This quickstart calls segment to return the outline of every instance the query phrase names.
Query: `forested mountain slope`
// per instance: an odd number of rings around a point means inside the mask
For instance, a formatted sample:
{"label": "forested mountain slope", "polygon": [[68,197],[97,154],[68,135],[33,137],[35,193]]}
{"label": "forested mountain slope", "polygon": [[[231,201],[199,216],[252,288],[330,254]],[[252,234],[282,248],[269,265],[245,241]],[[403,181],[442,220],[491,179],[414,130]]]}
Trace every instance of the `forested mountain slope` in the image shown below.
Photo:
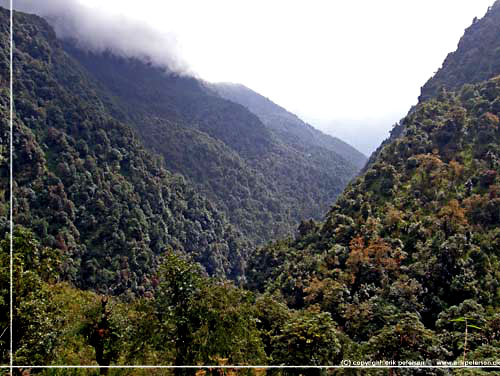
{"label": "forested mountain slope", "polygon": [[[180,177],[165,170],[164,164],[178,170],[188,161],[224,189],[232,179],[253,179],[235,187],[256,187],[244,197],[268,197],[268,211],[255,207],[245,222],[233,218],[240,228],[249,229],[258,217],[262,239],[281,228],[266,229],[270,223],[289,228],[292,204],[321,188],[292,192],[277,203],[292,181],[306,183],[303,154],[247,109],[217,96],[203,83],[192,78],[169,75],[145,63],[104,55],[85,54],[59,41],[44,19],[16,12],[14,63],[15,115],[14,122],[15,222],[35,231],[36,237],[18,226],[14,238],[15,362],[46,364],[138,364],[165,365],[206,364],[338,365],[342,361],[418,361],[436,365],[436,361],[499,361],[500,349],[500,76],[489,70],[487,80],[441,90],[417,104],[393,131],[361,176],[352,181],[330,209],[324,222],[302,221],[294,237],[272,243],[254,253],[245,265],[248,246],[214,206]],[[8,110],[8,12],[0,8],[0,110],[2,117],[2,152],[5,156]],[[0,241],[0,329],[8,327],[9,242]],[[486,374],[487,370],[373,370],[374,374]],[[238,278],[246,267],[246,290],[207,276],[185,256],[189,255],[214,276]],[[5,160],[1,160],[1,214],[6,215],[8,193]],[[476,40],[474,62],[489,56],[490,37]],[[481,21],[483,35],[496,35],[498,23]],[[8,340],[0,335],[0,362],[8,361]],[[251,202],[240,202],[240,192],[233,191],[235,207],[252,208]],[[95,292],[78,290],[74,285],[121,296],[101,298]],[[162,153],[164,161],[144,149],[141,142]],[[498,1],[484,18],[493,19],[499,10]],[[216,201],[218,192],[206,186],[203,190]],[[216,164],[215,154],[234,164]],[[353,369],[334,369],[335,374],[352,374]],[[317,370],[293,371],[314,374]],[[455,76],[463,74],[457,64]]]}
{"label": "forested mountain slope", "polygon": [[[441,67],[433,77],[429,79],[421,89],[420,102],[436,97],[442,90],[454,90],[459,89],[465,84],[475,83],[492,78],[500,74],[500,2],[496,1],[488,10],[484,17],[479,20],[475,17],[473,24],[465,30],[464,36],[460,39],[457,50],[449,54]],[[388,139],[384,141],[370,157],[368,162],[365,166],[365,170],[375,161],[378,155],[383,148],[401,135],[404,130],[404,124],[396,123],[393,128]]]}
{"label": "forested mountain slope", "polygon": [[337,138],[325,134],[309,125],[293,114],[273,102],[267,98],[240,84],[226,83],[219,83],[211,85],[221,96],[229,100],[244,106],[257,116],[267,127],[275,132],[286,143],[293,147],[310,154],[323,154],[325,161],[323,162],[329,164],[328,159],[335,160],[339,155],[359,168],[363,167],[366,161],[366,157],[350,145]]}
{"label": "forested mountain slope", "polygon": [[114,56],[110,54],[94,54],[77,49],[71,41],[66,41],[65,50],[81,63],[93,78],[101,99],[115,116],[134,125],[146,145],[163,156],[168,169],[182,174],[188,178],[224,212],[232,223],[254,242],[259,243],[289,234],[302,218],[322,218],[332,202],[360,168],[334,152],[324,149],[311,152],[306,144],[299,147],[283,140],[282,134],[264,125],[260,119],[243,106],[224,99],[212,90],[209,85],[192,77],[176,75],[139,61]]}
{"label": "forested mountain slope", "polygon": [[[142,293],[151,288],[151,280],[160,256],[168,248],[190,255],[204,266],[209,274],[232,278],[242,275],[247,245],[218,210],[180,177],[165,170],[159,158],[144,150],[131,127],[120,122],[109,113],[94,89],[84,69],[72,58],[66,54],[51,27],[42,18],[15,12],[14,53],[14,222],[32,229],[44,245],[64,250],[64,273],[78,286],[119,294],[128,291]],[[0,8],[1,26],[1,82],[8,82],[9,12]],[[3,119],[8,119],[8,91],[2,88],[0,104]],[[8,192],[3,184],[2,196]]]}
{"label": "forested mountain slope", "polygon": [[[71,56],[66,53],[50,26],[42,18],[15,12],[14,55],[14,223],[14,338],[14,364],[76,364],[80,365],[139,364],[215,364],[228,361],[234,364],[278,364],[291,361],[285,338],[300,342],[303,334],[294,332],[298,322],[313,340],[296,357],[301,362],[313,356],[320,361],[336,362],[340,354],[340,343],[330,316],[321,313],[293,311],[269,298],[257,298],[253,293],[236,288],[233,284],[205,276],[237,279],[243,275],[249,246],[213,205],[179,176],[166,171],[163,160],[145,149],[130,124],[131,116],[116,96],[105,96],[103,87]],[[222,106],[229,106],[227,116],[233,116],[235,106],[251,119],[245,125],[260,127],[266,136],[250,147],[236,138],[217,142],[197,124],[188,129],[172,120],[168,132],[182,132],[187,147],[192,133],[209,145],[242,160],[240,153],[250,160],[270,148],[272,152],[287,152],[286,146],[277,142],[256,117],[242,107],[214,96]],[[0,8],[0,66],[2,130],[2,154],[8,142],[9,94],[8,90],[9,12]],[[9,337],[4,330],[9,324],[9,239],[0,241],[0,328],[6,334],[0,337],[0,363],[9,362]],[[2,158],[2,216],[7,214],[8,182]],[[200,270],[193,261],[203,265]]]}
{"label": "forested mountain slope", "polygon": [[[411,317],[408,330],[414,330],[419,336],[429,329],[429,343],[419,350],[417,342],[406,342],[414,357],[459,357],[457,338],[449,333],[460,331],[459,326],[449,320],[470,316],[487,329],[477,334],[477,342],[469,347],[479,355],[490,346],[498,346],[500,311],[500,105],[500,76],[487,82],[473,86],[467,85],[459,92],[446,94],[418,105],[415,111],[404,119],[405,132],[385,147],[366,173],[355,180],[337,201],[324,223],[302,222],[296,239],[274,243],[258,252],[248,266],[249,287],[258,291],[280,291],[292,307],[302,308],[316,305],[331,313],[334,319],[351,338],[377,346],[384,356],[401,351],[381,342],[384,336],[395,336],[401,320]],[[436,343],[451,353],[439,353]]]}
{"label": "forested mountain slope", "polygon": [[[492,77],[499,72],[489,71],[486,81],[474,84],[465,84],[455,91],[439,91],[436,96],[420,102],[394,129],[392,135],[373,157],[365,172],[350,184],[336,202],[323,224],[305,220],[299,227],[295,238],[276,242],[256,253],[248,266],[248,287],[256,291],[282,294],[291,307],[328,311],[342,330],[376,359],[495,359],[499,356],[500,341],[500,76]],[[490,36],[499,37],[498,23],[490,22],[500,11],[497,1],[482,21],[474,25],[483,25],[484,44],[481,38],[475,39],[477,56],[469,55],[475,62],[490,56]],[[464,351],[464,318],[477,327],[469,337],[468,348]],[[476,34],[474,26],[467,30],[463,40],[467,40]],[[491,68],[500,60],[491,60]],[[456,65],[456,76],[462,73]],[[469,69],[466,63],[461,69]]]}
{"label": "forested mountain slope", "polygon": [[500,2],[496,1],[488,10],[487,14],[481,19],[475,18],[473,23],[465,32],[459,43],[456,51],[449,54],[441,67],[435,75],[422,87],[421,92],[420,100],[425,100],[437,95],[441,88],[453,90],[460,88],[462,85],[480,82],[488,79],[500,74]]}

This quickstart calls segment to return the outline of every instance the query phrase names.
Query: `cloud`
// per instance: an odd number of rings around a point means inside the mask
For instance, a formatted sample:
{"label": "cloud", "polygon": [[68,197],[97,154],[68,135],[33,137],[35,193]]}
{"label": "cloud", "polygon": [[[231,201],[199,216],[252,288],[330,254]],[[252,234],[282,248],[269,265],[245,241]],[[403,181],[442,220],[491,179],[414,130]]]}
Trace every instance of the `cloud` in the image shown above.
{"label": "cloud", "polygon": [[[108,51],[118,56],[136,58],[179,74],[193,74],[188,64],[182,57],[175,35],[159,31],[149,27],[143,23],[127,18],[123,16],[84,6],[76,0],[14,0],[14,9],[29,13],[34,13],[47,19],[60,39],[72,39],[80,49],[97,53]],[[5,0],[0,0],[0,5],[9,8],[9,2]]]}

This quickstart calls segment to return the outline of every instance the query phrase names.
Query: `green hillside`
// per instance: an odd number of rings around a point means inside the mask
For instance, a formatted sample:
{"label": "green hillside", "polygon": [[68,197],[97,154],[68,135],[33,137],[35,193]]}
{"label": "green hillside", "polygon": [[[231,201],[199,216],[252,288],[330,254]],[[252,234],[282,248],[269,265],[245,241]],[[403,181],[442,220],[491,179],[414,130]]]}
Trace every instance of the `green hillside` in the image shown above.
{"label": "green hillside", "polygon": [[[480,358],[487,352],[494,358],[500,345],[498,341],[500,313],[500,141],[500,76],[484,83],[464,86],[459,92],[449,92],[420,104],[402,122],[404,132],[385,146],[365,173],[352,182],[337,201],[323,223],[302,222],[294,239],[276,242],[260,250],[249,263],[247,273],[250,288],[256,291],[282,294],[291,307],[305,309],[315,307],[331,314],[342,330],[376,359],[459,359],[463,350],[463,323],[451,321],[468,316],[471,323],[483,329],[475,331],[469,347],[469,359]],[[408,338],[402,334],[408,331],[415,334]]]}
{"label": "green hillside", "polygon": [[[142,293],[149,288],[147,276],[154,272],[159,256],[167,247],[188,254],[203,265],[209,274],[234,278],[242,275],[247,245],[213,205],[186,183],[183,177],[172,174],[164,169],[159,158],[146,152],[130,127],[118,121],[107,111],[82,68],[62,50],[61,45],[48,23],[39,17],[16,13],[14,68],[14,221],[33,230],[44,245],[64,250],[66,258],[64,269],[67,277],[78,286],[119,294],[128,291]],[[5,27],[1,35],[2,66],[1,81],[8,82],[8,35]],[[2,89],[1,105],[2,119],[8,119],[8,91]],[[2,25],[8,25],[8,11],[1,9]],[[1,192],[7,193],[4,184]],[[8,177],[2,176],[5,184]]]}
{"label": "green hillside", "polygon": [[366,161],[366,157],[361,153],[351,146],[339,139],[325,134],[309,125],[293,114],[259,94],[240,84],[224,83],[212,84],[212,86],[222,97],[246,107],[253,113],[259,117],[263,124],[278,135],[281,140],[292,147],[311,156],[323,165],[329,165],[334,161],[340,157],[350,162],[358,168],[362,168]]}
{"label": "green hillside", "polygon": [[[254,291],[283,295],[289,306],[298,309],[316,309],[330,313],[340,329],[359,345],[365,356],[374,359],[452,360],[477,359],[494,359],[498,356],[500,325],[500,120],[500,74],[497,58],[491,58],[500,34],[497,22],[500,10],[497,1],[483,19],[467,29],[456,53],[449,56],[442,69],[423,89],[422,101],[393,129],[390,137],[372,157],[363,174],[353,181],[335,203],[324,222],[302,221],[294,238],[275,242],[257,252],[250,261],[247,269],[248,287]],[[464,55],[476,65],[475,71],[468,64],[451,61]],[[446,89],[433,94],[427,89],[437,82]],[[469,77],[474,84],[454,82],[452,77]],[[465,339],[466,319],[473,328]],[[475,48],[466,52],[467,42],[472,40]],[[468,69],[479,73],[472,78],[465,74]]]}
{"label": "green hillside", "polygon": [[496,1],[488,10],[487,14],[481,19],[475,18],[472,25],[466,29],[465,34],[460,40],[456,51],[449,54],[445,60],[442,66],[434,76],[422,87],[421,92],[420,100],[425,100],[436,96],[442,88],[450,90],[454,90],[459,89],[462,85],[476,83],[486,80],[500,73],[500,2]]}
{"label": "green hillside", "polygon": [[[322,219],[329,207],[348,182],[361,167],[327,148],[311,150],[306,139],[299,148],[300,140],[290,144],[286,138],[295,137],[293,131],[279,132],[264,125],[262,121],[245,107],[222,98],[207,84],[192,77],[175,75],[136,60],[120,58],[109,54],[98,55],[78,50],[71,42],[67,42],[64,49],[83,65],[95,81],[101,99],[115,116],[133,125],[146,146],[163,156],[168,169],[182,174],[210,199],[247,238],[258,244],[280,237],[287,236],[303,218]],[[315,134],[315,138],[327,140],[327,136]],[[352,155],[358,153],[352,148]]]}
{"label": "green hillside", "polygon": [[[303,152],[293,141],[295,133],[281,133],[302,123],[277,122],[217,96],[207,84],[192,78],[173,75],[138,61],[81,53],[67,44],[63,46],[47,23],[39,17],[16,13],[15,51],[14,185],[16,230],[14,236],[14,358],[17,363],[107,365],[335,365],[369,361],[412,362],[422,365],[494,364],[500,357],[500,74],[495,53],[500,9],[498,0],[483,18],[467,30],[457,50],[422,91],[423,96],[371,158],[363,173],[355,178],[335,200],[323,221],[302,218],[294,234],[254,250],[234,226],[250,235],[255,226],[253,243],[287,230],[331,187],[318,161],[307,163]],[[496,375],[496,368],[340,369],[239,370],[247,374],[325,375]],[[0,113],[8,119],[7,12],[0,8]],[[0,331],[8,327],[9,239],[0,240]],[[100,374],[235,375],[236,369],[177,369],[173,370],[101,369]],[[5,156],[9,129],[3,119],[1,138],[1,228],[5,233],[8,191]],[[97,374],[97,370],[40,370],[41,375]],[[8,363],[8,336],[0,335],[0,363]],[[186,175],[188,180],[167,171],[164,166]],[[290,116],[265,101],[279,116]],[[304,136],[318,150],[323,146]],[[227,212],[233,227],[218,208]]]}

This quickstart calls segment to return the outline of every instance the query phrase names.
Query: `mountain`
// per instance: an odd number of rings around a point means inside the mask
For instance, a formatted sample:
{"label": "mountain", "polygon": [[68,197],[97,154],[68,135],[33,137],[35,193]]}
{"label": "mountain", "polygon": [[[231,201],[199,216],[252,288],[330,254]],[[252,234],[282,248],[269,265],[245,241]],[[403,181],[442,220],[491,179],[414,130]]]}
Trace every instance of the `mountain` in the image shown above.
{"label": "mountain", "polygon": [[[424,88],[421,100],[393,130],[391,136],[372,157],[364,172],[352,181],[335,203],[324,222],[302,221],[294,238],[274,242],[253,255],[247,267],[248,288],[258,292],[284,296],[290,307],[329,312],[342,331],[358,344],[365,357],[375,359],[450,360],[493,359],[498,356],[500,311],[500,254],[500,94],[499,57],[493,58],[499,36],[500,2],[496,2],[482,19],[466,30],[458,51],[448,57],[442,69]],[[464,351],[464,333],[467,319],[475,328]],[[452,62],[465,54],[478,70],[470,75],[471,65]],[[448,90],[430,90],[437,82],[446,83]],[[466,52],[462,49],[472,46],[465,41],[473,40],[475,47]],[[451,77],[463,77],[457,82]]]}
{"label": "mountain", "polygon": [[[64,50],[81,64],[95,83],[100,98],[114,116],[133,126],[142,139],[145,146],[164,157],[166,167],[185,176],[221,210],[225,213],[230,222],[256,245],[289,234],[302,218],[322,218],[333,201],[359,169],[360,163],[355,164],[334,151],[336,143],[324,141],[328,147],[312,147],[307,139],[302,145],[293,132],[278,131],[266,125],[246,107],[223,98],[209,84],[189,76],[173,74],[140,61],[107,54],[96,54],[75,48],[73,41],[65,41]],[[311,132],[318,140],[322,140],[322,134]],[[339,142],[339,149],[349,148]]]}
{"label": "mountain", "polygon": [[[164,248],[172,247],[190,255],[204,266],[208,274],[237,279],[244,278],[245,257],[250,247],[290,233],[302,218],[320,218],[358,168],[334,152],[320,151],[312,153],[285,143],[256,116],[243,106],[224,99],[204,82],[189,76],[179,75],[136,59],[119,57],[109,53],[96,54],[76,48],[75,41],[58,39],[50,25],[39,17],[16,12],[15,59],[15,213],[16,223],[33,229],[44,245],[64,249],[67,254],[67,275],[79,286],[105,290],[110,287],[116,294],[128,290],[137,292],[143,276],[153,271]],[[8,56],[4,53],[2,63],[2,82],[8,82]],[[8,28],[2,29],[4,51],[8,50]],[[5,90],[1,110],[7,113],[8,99]],[[2,212],[7,213],[6,188]],[[9,14],[3,11],[4,22]]]}
{"label": "mountain", "polygon": [[[141,294],[152,286],[150,279],[167,248],[189,255],[201,264],[209,275],[235,279],[243,275],[244,259],[250,246],[214,206],[182,177],[166,170],[158,156],[146,151],[130,126],[118,120],[106,109],[85,69],[66,53],[52,29],[43,18],[16,12],[14,40],[14,162],[14,222],[33,230],[43,245],[63,250],[65,277],[77,286],[119,294],[132,292]],[[9,20],[9,12],[1,8],[1,83],[8,82]],[[2,88],[0,104],[4,119],[8,119],[9,89]],[[8,176],[2,173],[2,195],[7,202]],[[6,127],[2,127],[2,142],[5,138]],[[1,214],[6,214],[4,203]]]}
{"label": "mountain", "polygon": [[483,18],[479,20],[475,18],[473,23],[470,27],[466,29],[464,36],[460,39],[457,50],[449,54],[445,60],[442,66],[438,71],[422,88],[419,100],[425,100],[436,96],[442,88],[449,90],[457,90],[465,84],[472,84],[486,80],[500,73],[500,2],[496,1],[488,10],[487,14]]}
{"label": "mountain", "polygon": [[467,359],[496,358],[500,345],[498,340],[500,316],[500,254],[500,122],[500,76],[491,80],[423,102],[403,120],[405,132],[385,146],[369,169],[352,183],[339,198],[323,223],[303,222],[295,238],[276,242],[258,251],[250,260],[247,268],[248,288],[258,292],[284,296],[289,306],[299,309],[317,309],[330,313],[340,329],[376,359],[410,359],[423,361],[429,359],[463,360],[463,317],[478,328],[469,341]]}
{"label": "mountain", "polygon": [[[436,97],[444,91],[461,89],[463,85],[477,83],[494,77],[500,74],[500,2],[495,1],[482,19],[474,18],[473,24],[465,30],[465,34],[460,40],[456,51],[448,54],[441,68],[425,84],[421,89],[420,102]],[[390,137],[382,143],[372,155],[365,166],[365,170],[373,163],[380,152],[384,147],[397,138],[404,132],[404,124],[396,123],[391,131]],[[415,109],[411,108],[410,113]]]}
{"label": "mountain", "polygon": [[[136,60],[121,58],[109,54],[97,55],[75,50],[70,41],[61,42],[45,19],[15,11],[14,51],[13,180],[14,239],[13,354],[16,364],[149,364],[207,364],[230,359],[241,364],[264,363],[273,357],[274,362],[284,362],[289,356],[286,346],[264,350],[285,335],[295,338],[294,324],[304,318],[311,323],[311,335],[326,345],[320,359],[330,360],[339,356],[339,343],[329,315],[297,312],[238,288],[226,280],[243,281],[251,244],[216,206],[221,206],[244,222],[236,224],[262,240],[276,233],[284,234],[304,215],[320,215],[358,169],[339,156],[327,167],[283,142],[245,107],[222,98],[202,82],[191,77],[178,76]],[[0,111],[2,115],[1,144],[1,231],[6,234],[9,190],[7,167],[9,100],[9,12],[0,7]],[[0,242],[0,328],[9,326],[9,240],[6,235]],[[0,362],[9,362],[9,338],[0,335]],[[211,179],[209,189],[196,182],[204,181],[203,173]],[[188,179],[171,171],[185,170]],[[280,317],[273,317],[275,307]]]}
{"label": "mountain", "polygon": [[[495,364],[500,355],[500,77],[494,69],[474,82],[439,90],[413,107],[368,164],[335,201],[322,222],[303,218],[293,237],[278,240],[250,253],[247,240],[227,222],[216,196],[194,178],[173,174],[164,166],[183,166],[183,158],[212,180],[214,171],[205,171],[217,154],[234,165],[216,164],[222,190],[228,176],[249,179],[259,194],[283,201],[267,210],[248,212],[248,226],[258,217],[264,227],[280,217],[289,226],[291,204],[307,193],[328,187],[304,174],[318,162],[307,164],[303,151],[277,131],[278,122],[268,123],[244,106],[222,98],[210,85],[191,77],[175,75],[137,60],[85,53],[59,41],[48,23],[37,16],[15,13],[14,60],[14,209],[16,228],[13,241],[14,269],[9,271],[9,238],[0,241],[0,328],[8,328],[9,273],[14,273],[14,355],[16,364],[157,365],[333,365],[371,361],[401,365]],[[3,115],[0,210],[6,215],[8,191],[5,159],[8,105],[8,12],[0,9],[0,111]],[[488,370],[425,369],[391,369],[388,373],[446,375],[453,373],[487,374]],[[489,38],[477,38],[468,58],[476,62],[491,59]],[[497,33],[498,0],[480,23],[484,36]],[[0,335],[0,362],[8,362],[9,338]],[[321,369],[290,369],[291,374],[320,375]],[[200,370],[175,368],[175,375],[201,374]],[[461,77],[466,65],[455,65],[453,77]],[[242,277],[241,288],[223,279]],[[352,374],[352,369],[334,369],[335,374]],[[475,34],[475,29],[468,28],[463,41]],[[122,374],[142,374],[142,370],[126,370]]]}
{"label": "mountain", "polygon": [[366,157],[350,145],[337,138],[325,134],[306,123],[296,116],[265,97],[240,84],[226,83],[220,83],[211,85],[221,96],[229,100],[244,106],[257,116],[259,117],[263,124],[274,132],[287,144],[302,151],[311,154],[321,154],[325,155],[325,160],[329,158],[333,160],[339,156],[353,164],[358,168],[362,168],[366,162]]}

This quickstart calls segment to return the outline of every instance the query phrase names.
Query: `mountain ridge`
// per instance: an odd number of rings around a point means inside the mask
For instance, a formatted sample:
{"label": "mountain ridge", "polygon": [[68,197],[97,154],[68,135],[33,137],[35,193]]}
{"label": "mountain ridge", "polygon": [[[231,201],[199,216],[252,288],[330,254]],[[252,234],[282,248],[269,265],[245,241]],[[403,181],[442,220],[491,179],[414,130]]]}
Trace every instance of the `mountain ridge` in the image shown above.
{"label": "mountain ridge", "polygon": [[318,130],[309,124],[303,121],[296,115],[290,112],[273,102],[268,98],[248,88],[241,84],[233,83],[218,83],[210,85],[214,90],[227,99],[240,104],[244,106],[257,115],[266,126],[280,134],[290,144],[297,146],[301,143],[303,147],[321,147],[341,156],[355,165],[359,168],[363,167],[366,161],[366,157],[349,144],[333,136],[328,135]]}
{"label": "mountain ridge", "polygon": [[427,81],[421,89],[421,94],[418,101],[422,101],[437,96],[442,89],[455,90],[466,84],[472,84],[489,79],[500,73],[500,41],[498,36],[500,33],[500,1],[496,0],[493,5],[489,7],[485,16],[480,19],[474,18],[473,24],[466,29],[463,37],[461,38],[455,51],[448,54],[440,69]]}
{"label": "mountain ridge", "polygon": [[[242,105],[227,100],[214,93],[208,84],[191,77],[164,74],[160,70],[137,61],[130,61],[110,55],[99,55],[83,52],[73,47],[71,43],[64,43],[65,50],[85,67],[91,76],[103,87],[101,98],[117,116],[133,125],[148,147],[164,157],[167,168],[186,176],[225,213],[232,223],[248,237],[260,244],[272,238],[288,235],[302,218],[321,218],[342,188],[357,171],[357,167],[335,153],[322,149],[312,157],[302,149],[283,141],[280,136],[264,125],[258,117]],[[315,186],[302,184],[304,180],[321,182]],[[186,154],[183,150],[193,150]]]}
{"label": "mountain ridge", "polygon": [[[418,103],[443,95],[446,90],[456,90],[467,84],[471,84],[490,79],[500,74],[500,22],[500,1],[496,0],[493,5],[489,7],[484,17],[480,19],[474,18],[473,24],[467,28],[460,39],[456,50],[448,54],[441,67],[421,88],[421,93],[418,99]],[[390,136],[373,152],[363,170],[364,172],[371,165],[384,147],[404,133],[406,129],[402,123],[398,121],[390,132]],[[415,105],[409,111],[408,115],[415,111]]]}

